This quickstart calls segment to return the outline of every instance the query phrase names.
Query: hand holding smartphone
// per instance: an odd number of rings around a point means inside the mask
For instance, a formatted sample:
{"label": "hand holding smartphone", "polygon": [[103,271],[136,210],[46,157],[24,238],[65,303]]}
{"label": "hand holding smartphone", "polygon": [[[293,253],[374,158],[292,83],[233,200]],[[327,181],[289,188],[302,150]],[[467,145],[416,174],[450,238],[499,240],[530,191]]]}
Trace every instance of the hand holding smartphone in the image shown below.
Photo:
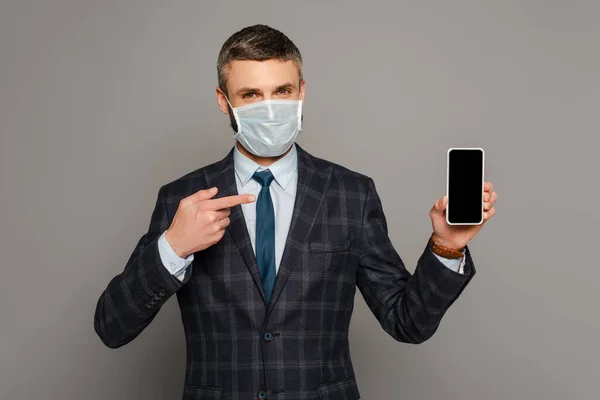
{"label": "hand holding smartphone", "polygon": [[478,225],[483,223],[484,189],[484,150],[481,148],[450,148],[447,153],[447,194],[448,200],[446,208],[446,222],[450,225]]}

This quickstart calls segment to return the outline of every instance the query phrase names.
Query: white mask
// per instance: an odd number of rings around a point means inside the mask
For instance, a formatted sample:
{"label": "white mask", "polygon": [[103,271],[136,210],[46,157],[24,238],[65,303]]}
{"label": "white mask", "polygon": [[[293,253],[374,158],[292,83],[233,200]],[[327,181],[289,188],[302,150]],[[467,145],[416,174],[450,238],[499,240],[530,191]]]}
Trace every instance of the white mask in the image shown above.
{"label": "white mask", "polygon": [[247,150],[254,155],[262,157],[276,157],[286,152],[293,144],[301,129],[302,105],[302,100],[265,100],[248,104],[237,108],[233,108],[226,97],[228,103],[232,109],[237,125],[237,132],[233,137]]}

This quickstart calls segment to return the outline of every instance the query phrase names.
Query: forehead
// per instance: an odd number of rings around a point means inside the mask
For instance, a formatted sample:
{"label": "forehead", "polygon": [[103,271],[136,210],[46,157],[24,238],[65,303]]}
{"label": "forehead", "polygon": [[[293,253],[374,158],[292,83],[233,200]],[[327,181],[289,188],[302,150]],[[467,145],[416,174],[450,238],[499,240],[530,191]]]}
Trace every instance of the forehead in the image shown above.
{"label": "forehead", "polygon": [[285,61],[272,59],[263,61],[247,60],[233,60],[225,71],[228,89],[234,91],[242,87],[265,88],[271,88],[284,83],[289,82],[294,84],[299,82],[300,76],[298,68],[292,61]]}

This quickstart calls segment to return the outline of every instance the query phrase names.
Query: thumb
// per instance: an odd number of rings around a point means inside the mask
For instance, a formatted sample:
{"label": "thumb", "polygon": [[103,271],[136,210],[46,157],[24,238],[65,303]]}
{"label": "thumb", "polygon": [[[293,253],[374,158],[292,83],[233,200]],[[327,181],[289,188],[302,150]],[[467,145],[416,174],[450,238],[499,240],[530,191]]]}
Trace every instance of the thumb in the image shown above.
{"label": "thumb", "polygon": [[188,197],[193,203],[210,199],[216,195],[218,191],[218,187],[212,187],[212,188],[201,190],[198,191]]}
{"label": "thumb", "polygon": [[439,212],[441,213],[446,208],[447,200],[447,196],[443,196],[443,197],[437,200],[434,204],[434,209]]}

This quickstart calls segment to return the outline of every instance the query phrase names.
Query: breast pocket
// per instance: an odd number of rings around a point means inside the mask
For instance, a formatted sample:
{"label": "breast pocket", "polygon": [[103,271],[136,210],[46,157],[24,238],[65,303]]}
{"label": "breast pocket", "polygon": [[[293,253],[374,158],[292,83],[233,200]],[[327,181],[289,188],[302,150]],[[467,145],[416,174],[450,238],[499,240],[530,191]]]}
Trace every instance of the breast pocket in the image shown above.
{"label": "breast pocket", "polygon": [[311,253],[339,253],[337,252],[345,253],[349,251],[353,241],[352,239],[343,239],[345,240],[330,241],[326,242],[312,241],[308,243],[308,247]]}
{"label": "breast pocket", "polygon": [[307,258],[307,263],[309,268],[314,271],[319,271],[325,273],[329,273],[333,270],[344,267],[352,250],[353,239],[347,239],[338,240],[323,242],[325,241],[314,241],[308,242],[308,244],[305,255]]}

